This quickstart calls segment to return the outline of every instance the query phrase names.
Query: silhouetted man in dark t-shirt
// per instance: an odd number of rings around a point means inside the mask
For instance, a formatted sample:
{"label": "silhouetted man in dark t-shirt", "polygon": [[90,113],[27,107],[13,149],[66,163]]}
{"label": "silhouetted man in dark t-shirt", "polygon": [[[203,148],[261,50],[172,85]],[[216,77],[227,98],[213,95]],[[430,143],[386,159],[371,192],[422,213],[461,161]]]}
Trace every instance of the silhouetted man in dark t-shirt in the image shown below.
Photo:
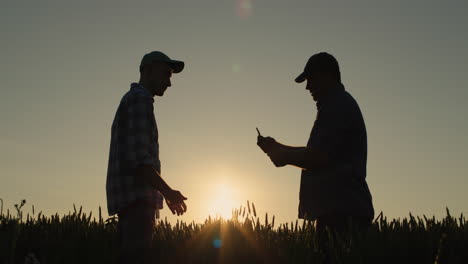
{"label": "silhouetted man in dark t-shirt", "polygon": [[316,227],[319,232],[323,231],[327,225],[332,230],[340,232],[346,231],[350,220],[357,228],[365,228],[370,225],[374,215],[372,199],[366,180],[367,144],[367,137],[365,125],[359,106],[352,96],[346,91],[341,81],[340,71],[337,60],[330,54],[323,52],[314,55],[309,59],[303,72],[295,80],[298,84],[307,81],[306,89],[311,93],[317,107],[317,115],[307,145],[303,147],[292,147],[281,144],[271,137],[258,136],[258,144],[268,155],[276,167],[292,165],[302,168],[300,190],[299,218],[311,220],[316,220]]}

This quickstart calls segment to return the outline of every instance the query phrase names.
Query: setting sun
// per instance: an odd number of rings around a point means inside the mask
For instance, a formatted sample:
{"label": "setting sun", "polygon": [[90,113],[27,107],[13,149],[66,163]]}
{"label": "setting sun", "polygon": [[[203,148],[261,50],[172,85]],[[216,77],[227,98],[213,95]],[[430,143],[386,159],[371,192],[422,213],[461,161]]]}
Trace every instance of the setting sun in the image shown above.
{"label": "setting sun", "polygon": [[220,216],[225,219],[228,219],[232,217],[232,209],[238,207],[241,203],[237,198],[238,196],[235,189],[232,185],[225,182],[221,182],[213,185],[209,190],[207,194],[209,196],[207,197],[208,203],[207,201],[209,215],[216,217]]}

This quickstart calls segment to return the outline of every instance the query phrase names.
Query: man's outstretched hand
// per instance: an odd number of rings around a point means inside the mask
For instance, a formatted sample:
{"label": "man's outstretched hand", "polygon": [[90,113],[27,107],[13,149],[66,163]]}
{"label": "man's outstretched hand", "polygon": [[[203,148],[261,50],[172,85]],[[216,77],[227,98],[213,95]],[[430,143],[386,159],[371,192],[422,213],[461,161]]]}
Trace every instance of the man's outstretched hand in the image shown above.
{"label": "man's outstretched hand", "polygon": [[187,207],[184,201],[188,199],[182,195],[179,191],[170,189],[172,190],[165,191],[163,194],[164,197],[167,205],[173,214],[181,215],[187,211]]}

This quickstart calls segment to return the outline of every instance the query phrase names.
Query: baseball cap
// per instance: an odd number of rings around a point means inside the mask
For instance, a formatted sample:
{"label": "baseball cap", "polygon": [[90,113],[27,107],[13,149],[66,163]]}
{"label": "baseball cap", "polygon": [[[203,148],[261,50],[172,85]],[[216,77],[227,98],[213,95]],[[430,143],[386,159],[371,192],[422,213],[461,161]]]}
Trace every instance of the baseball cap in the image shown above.
{"label": "baseball cap", "polygon": [[174,60],[170,59],[167,55],[162,52],[158,51],[152,51],[152,52],[145,54],[142,59],[140,65],[140,70],[141,72],[143,66],[146,65],[151,64],[155,62],[163,62],[168,63],[173,70],[173,73],[180,73],[184,68],[184,62],[182,61]]}
{"label": "baseball cap", "polygon": [[338,74],[340,77],[340,72],[338,63],[334,56],[328,53],[324,52],[320,52],[311,56],[307,62],[305,66],[304,70],[300,75],[295,78],[295,82],[300,83],[304,82],[306,79],[306,77],[312,73],[320,71],[325,72],[330,72]]}

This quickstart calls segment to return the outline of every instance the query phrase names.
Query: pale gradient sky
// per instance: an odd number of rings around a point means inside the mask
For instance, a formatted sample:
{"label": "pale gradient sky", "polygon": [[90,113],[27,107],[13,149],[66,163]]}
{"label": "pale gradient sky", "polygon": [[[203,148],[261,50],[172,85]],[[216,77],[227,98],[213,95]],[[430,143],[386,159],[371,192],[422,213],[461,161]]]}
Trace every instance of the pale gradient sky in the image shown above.
{"label": "pale gradient sky", "polygon": [[[155,113],[159,127],[163,178],[172,186],[188,197],[188,213],[179,219],[199,222],[211,214],[242,204],[248,199],[254,202],[262,215],[266,211],[280,222],[296,220],[297,212],[300,172],[296,167],[275,168],[255,144],[257,125],[264,134],[290,145],[305,145],[316,114],[315,104],[302,85],[295,84],[293,80],[301,71],[309,56],[320,51],[330,52],[339,60],[344,86],[358,101],[367,124],[369,152],[367,180],[372,193],[376,214],[382,211],[390,217],[404,217],[409,213],[442,216],[447,205],[455,214],[468,211],[468,164],[467,80],[468,44],[467,1],[295,1],[265,0],[238,1],[2,1],[0,5],[0,78],[1,82],[0,119],[0,197],[9,209],[22,198],[28,199],[27,212],[31,205],[47,214],[69,212],[75,203],[96,214],[100,204],[107,217],[105,187],[111,124],[120,99],[131,83],[138,80],[138,65],[143,54],[153,50],[162,50],[171,57],[186,61],[185,71],[172,77],[173,85],[162,98],[155,98]],[[176,218],[165,208],[160,214],[173,222]]]}

